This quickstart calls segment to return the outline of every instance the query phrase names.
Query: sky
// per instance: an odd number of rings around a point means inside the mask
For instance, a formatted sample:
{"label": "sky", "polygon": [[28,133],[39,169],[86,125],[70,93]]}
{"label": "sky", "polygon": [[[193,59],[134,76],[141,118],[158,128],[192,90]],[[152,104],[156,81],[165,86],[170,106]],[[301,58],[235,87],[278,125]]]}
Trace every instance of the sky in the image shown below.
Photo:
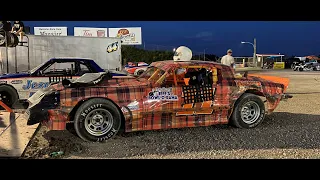
{"label": "sky", "polygon": [[188,47],[195,53],[207,52],[205,54],[214,54],[220,56],[224,55],[228,49],[233,49],[233,56],[253,56],[253,46],[249,44],[241,44],[241,41],[253,42],[256,37],[257,47],[257,53],[264,54],[283,54],[289,56],[297,56],[320,55],[320,21],[24,21],[25,25],[30,26],[33,34],[33,27],[68,27],[68,35],[73,35],[73,27],[91,27],[110,28],[133,27],[141,27],[142,31],[142,41],[147,48],[156,46],[168,49],[184,45]]}

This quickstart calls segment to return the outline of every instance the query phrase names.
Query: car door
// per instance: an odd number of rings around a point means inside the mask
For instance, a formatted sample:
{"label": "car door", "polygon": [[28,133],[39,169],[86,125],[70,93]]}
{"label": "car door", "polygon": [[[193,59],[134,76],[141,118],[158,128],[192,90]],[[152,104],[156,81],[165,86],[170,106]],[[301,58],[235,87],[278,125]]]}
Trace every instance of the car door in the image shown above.
{"label": "car door", "polygon": [[145,99],[144,102],[144,110],[142,118],[142,124],[143,130],[147,130],[166,129],[174,127],[172,116],[175,112],[173,112],[175,108],[179,106],[179,98],[178,94],[181,94],[181,87],[175,86],[172,80],[172,75],[171,70],[165,72],[161,70],[155,70],[150,78],[151,79],[152,87],[145,89],[144,94]]}
{"label": "car door", "polygon": [[177,124],[182,127],[188,127],[201,126],[208,125],[213,123],[213,118],[208,118],[205,116],[214,116],[214,107],[213,107],[216,89],[217,84],[216,83],[217,79],[216,74],[216,69],[209,66],[203,67],[192,66],[186,67],[186,73],[183,78],[185,82],[181,86],[181,99],[179,102],[180,106],[181,107],[177,108],[176,117]]}
{"label": "car door", "polygon": [[[144,116],[143,121],[145,126],[154,129],[163,129],[174,128],[191,127],[203,125],[206,125],[205,119],[209,123],[209,118],[205,118],[205,116],[212,116],[214,111],[213,106],[214,97],[215,93],[216,83],[213,83],[213,75],[209,71],[205,71],[210,79],[201,85],[198,85],[185,83],[185,75],[179,76],[175,73],[179,70],[175,68],[165,76],[159,79],[160,83],[152,88],[148,94],[148,103],[145,103],[146,116]],[[196,65],[193,69],[199,69]],[[189,67],[185,69],[190,69],[193,67]],[[151,124],[151,127],[146,125]]]}

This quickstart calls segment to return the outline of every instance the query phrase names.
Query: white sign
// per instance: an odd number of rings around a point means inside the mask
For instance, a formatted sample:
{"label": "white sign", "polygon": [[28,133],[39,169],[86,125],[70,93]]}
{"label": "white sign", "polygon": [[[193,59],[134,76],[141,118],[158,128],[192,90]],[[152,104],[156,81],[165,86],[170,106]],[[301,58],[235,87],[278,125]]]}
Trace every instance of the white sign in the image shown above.
{"label": "white sign", "polygon": [[67,36],[67,27],[34,27],[34,35],[38,35],[51,36]]}
{"label": "white sign", "polygon": [[141,27],[131,27],[129,28],[109,28],[109,37],[120,37],[122,41],[122,45],[141,45],[142,43]]}
{"label": "white sign", "polygon": [[82,27],[74,27],[74,36],[78,36],[93,37],[109,37],[107,36],[108,28],[98,28]]}

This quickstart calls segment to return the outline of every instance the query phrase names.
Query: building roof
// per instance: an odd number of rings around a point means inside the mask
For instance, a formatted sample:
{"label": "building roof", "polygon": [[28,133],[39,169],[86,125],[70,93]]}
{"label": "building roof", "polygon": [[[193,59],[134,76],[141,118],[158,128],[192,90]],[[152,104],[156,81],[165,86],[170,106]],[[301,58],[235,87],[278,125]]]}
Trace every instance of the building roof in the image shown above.
{"label": "building roof", "polygon": [[278,57],[282,57],[286,55],[276,54],[256,54],[256,56],[260,56],[264,57],[271,56]]}

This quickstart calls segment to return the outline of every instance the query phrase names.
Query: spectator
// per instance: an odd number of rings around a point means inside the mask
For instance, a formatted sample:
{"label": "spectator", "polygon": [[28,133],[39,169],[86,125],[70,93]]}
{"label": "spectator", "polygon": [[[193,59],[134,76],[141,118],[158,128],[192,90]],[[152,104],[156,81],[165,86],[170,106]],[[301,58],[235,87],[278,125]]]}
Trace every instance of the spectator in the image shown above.
{"label": "spectator", "polygon": [[22,45],[23,37],[25,33],[24,23],[21,21],[14,21],[14,24],[12,28],[11,32],[17,35],[18,36],[19,34],[19,39],[20,45]]}
{"label": "spectator", "polygon": [[11,31],[11,22],[9,21],[1,21],[2,25],[1,29],[8,32]]}
{"label": "spectator", "polygon": [[221,60],[221,64],[227,65],[232,67],[233,68],[234,66],[234,62],[235,64],[234,59],[232,56],[232,51],[230,48],[227,52],[227,55],[223,56]]}

